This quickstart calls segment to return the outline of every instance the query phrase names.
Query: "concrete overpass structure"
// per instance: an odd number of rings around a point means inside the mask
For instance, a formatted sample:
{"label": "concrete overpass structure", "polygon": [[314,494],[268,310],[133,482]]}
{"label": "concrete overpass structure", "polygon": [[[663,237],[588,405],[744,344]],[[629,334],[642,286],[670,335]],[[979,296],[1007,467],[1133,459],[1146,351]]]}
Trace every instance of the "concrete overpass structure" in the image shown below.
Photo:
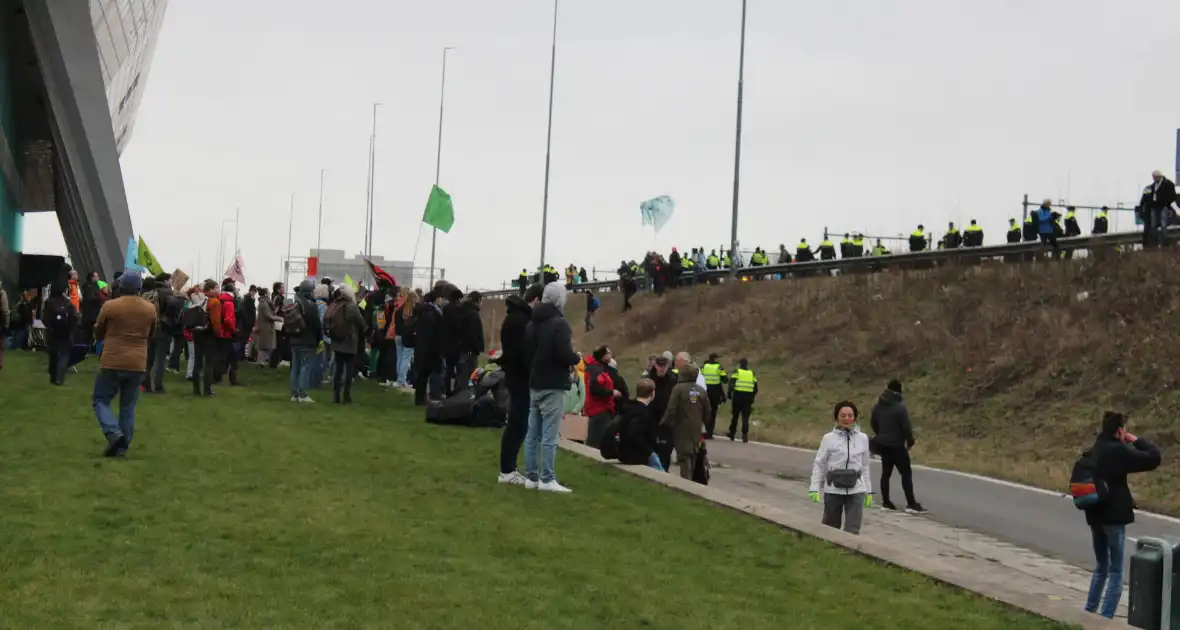
{"label": "concrete overpass structure", "polygon": [[130,139],[167,0],[0,0],[0,278],[7,287],[16,287],[23,216],[31,212],[56,212],[73,266],[81,272],[98,271],[108,278],[123,267],[124,248],[133,233],[119,160],[120,153]]}

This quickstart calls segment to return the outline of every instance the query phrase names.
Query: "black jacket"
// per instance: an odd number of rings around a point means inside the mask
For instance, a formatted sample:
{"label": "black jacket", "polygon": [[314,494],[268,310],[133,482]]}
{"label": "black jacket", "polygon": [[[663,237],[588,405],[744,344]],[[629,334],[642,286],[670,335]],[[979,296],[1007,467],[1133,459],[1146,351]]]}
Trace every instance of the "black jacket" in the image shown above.
{"label": "black jacket", "polygon": [[[43,322],[48,328],[46,332],[48,342],[56,348],[68,348],[72,346],[75,330],[79,322],[79,314],[68,298],[62,295],[56,294],[46,300],[42,314]],[[61,322],[55,321],[59,313],[62,318]]]}
{"label": "black jacket", "polygon": [[443,316],[435,305],[428,302],[415,307],[416,312],[415,345],[415,359],[424,371],[431,372],[438,366],[442,357],[440,344],[444,333],[443,322]]}
{"label": "black jacket", "polygon": [[235,312],[237,319],[238,327],[238,331],[240,339],[245,340],[251,336],[255,324],[257,320],[257,307],[256,300],[248,294],[241,298]]}
{"label": "black jacket", "polygon": [[527,355],[529,359],[530,370],[529,387],[535,390],[554,390],[567,391],[570,386],[570,369],[579,363],[580,357],[573,351],[571,328],[560,311],[554,304],[542,304],[531,312],[531,320],[526,330]]}
{"label": "black jacket", "polygon": [[529,378],[529,366],[526,331],[531,318],[532,308],[518,295],[510,295],[506,300],[507,312],[500,331],[500,341],[502,353],[499,363],[504,372],[509,389],[513,391],[527,390]]}
{"label": "black jacket", "polygon": [[92,326],[97,321],[102,305],[102,300],[100,296],[100,290],[96,281],[89,281],[82,286],[81,293],[81,322],[83,326]]}
{"label": "black jacket", "polygon": [[404,308],[396,308],[393,319],[397,335],[401,340],[403,347],[412,349],[416,347],[416,339],[415,332],[410,325],[405,316]]}
{"label": "black jacket", "polygon": [[459,352],[470,353],[477,356],[485,351],[485,342],[482,321],[480,311],[480,305],[474,302],[464,302],[460,307],[462,341],[459,348]]}
{"label": "black jacket", "polygon": [[622,422],[620,427],[619,462],[626,465],[643,465],[647,464],[656,446],[658,423],[652,416],[647,405],[633,401],[628,403],[622,415]]}
{"label": "black jacket", "polygon": [[1087,455],[1095,459],[1097,479],[1104,481],[1108,490],[1107,494],[1098,505],[1086,511],[1086,520],[1089,525],[1125,525],[1134,522],[1134,500],[1127,483],[1127,474],[1145,472],[1156,469],[1161,464],[1161,454],[1157,447],[1141,438],[1128,446],[1112,437],[1100,435]]}
{"label": "black jacket", "polygon": [[654,370],[649,373],[649,377],[654,383],[656,387],[654,398],[649,407],[650,412],[656,425],[661,421],[666,410],[673,389],[677,381],[677,376],[670,367],[662,378]]}
{"label": "black jacket", "polygon": [[1158,190],[1151,194],[1145,194],[1144,198],[1147,203],[1143,204],[1145,208],[1160,209],[1168,208],[1173,203],[1177,201],[1177,196],[1175,184],[1166,178],[1163,178]]}
{"label": "black jacket", "polygon": [[460,353],[466,337],[465,326],[465,317],[463,305],[457,302],[448,302],[442,309],[442,333],[440,339],[440,351],[443,356],[453,356]]}
{"label": "black jacket", "polygon": [[872,410],[870,424],[877,443],[883,446],[895,448],[910,448],[915,444],[908,409],[904,403],[901,394],[887,389],[881,394],[877,403]]}

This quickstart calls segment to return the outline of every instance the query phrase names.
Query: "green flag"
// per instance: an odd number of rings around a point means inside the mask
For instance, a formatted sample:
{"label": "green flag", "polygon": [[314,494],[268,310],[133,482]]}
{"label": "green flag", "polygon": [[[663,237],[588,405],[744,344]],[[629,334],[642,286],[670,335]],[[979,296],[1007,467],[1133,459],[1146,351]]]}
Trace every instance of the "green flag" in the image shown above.
{"label": "green flag", "polygon": [[145,268],[154,276],[164,273],[163,269],[144,240],[140,235],[138,242],[137,265]]}
{"label": "green flag", "polygon": [[451,196],[438,186],[434,185],[430,194],[423,217],[423,222],[448,234],[454,223],[454,214]]}

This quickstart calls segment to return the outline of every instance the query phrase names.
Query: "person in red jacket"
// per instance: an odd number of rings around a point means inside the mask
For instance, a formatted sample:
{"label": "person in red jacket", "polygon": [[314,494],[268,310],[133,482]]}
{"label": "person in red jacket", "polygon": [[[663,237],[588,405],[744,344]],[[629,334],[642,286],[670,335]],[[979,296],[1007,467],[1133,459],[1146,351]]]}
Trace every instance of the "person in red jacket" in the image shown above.
{"label": "person in red jacket", "polygon": [[588,418],[586,445],[597,449],[607,430],[607,426],[616,414],[616,399],[622,396],[616,388],[608,367],[613,355],[606,345],[597,348],[590,357],[585,360],[585,386],[586,396],[584,406],[584,413]]}
{"label": "person in red jacket", "polygon": [[217,348],[218,367],[217,376],[214,382],[220,383],[223,375],[228,373],[230,386],[239,386],[238,375],[238,353],[234,350],[238,332],[235,305],[235,285],[233,279],[225,279],[222,284],[221,291],[217,299],[221,303],[220,314],[220,327],[215,326],[215,332]]}

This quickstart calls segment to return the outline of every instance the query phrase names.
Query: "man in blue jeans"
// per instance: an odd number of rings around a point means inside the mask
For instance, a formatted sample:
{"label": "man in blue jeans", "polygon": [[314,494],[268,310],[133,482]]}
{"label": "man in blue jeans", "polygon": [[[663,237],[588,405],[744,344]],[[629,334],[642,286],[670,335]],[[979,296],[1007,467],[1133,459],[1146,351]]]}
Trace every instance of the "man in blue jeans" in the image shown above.
{"label": "man in blue jeans", "polygon": [[555,281],[544,288],[540,304],[531,312],[531,320],[526,329],[526,352],[529,362],[530,407],[525,445],[526,488],[559,493],[570,493],[570,489],[557,482],[555,471],[555,460],[559,430],[563,412],[565,394],[571,384],[571,370],[581,359],[572,347],[570,326],[563,316],[563,310],[567,297],[565,287]]}
{"label": "man in blue jeans", "polygon": [[291,402],[302,403],[311,403],[315,402],[307,395],[316,354],[320,351],[323,338],[322,327],[315,302],[314,293],[316,283],[310,279],[305,279],[297,288],[294,299],[302,315],[303,323],[302,330],[294,333],[284,325],[284,333],[290,339],[291,353]]}
{"label": "man in blue jeans", "polygon": [[[96,377],[92,397],[92,403],[99,425],[108,441],[103,454],[108,457],[124,455],[129,447],[134,433],[136,403],[146,370],[149,341],[157,330],[157,308],[141,297],[142,281],[138,273],[125,273],[119,279],[119,298],[104,303],[98,316],[94,331],[95,339],[105,342],[100,360],[101,368]],[[115,396],[119,396],[119,413],[117,418],[110,407]]]}
{"label": "man in blue jeans", "polygon": [[1096,485],[1106,488],[1099,503],[1085,511],[1086,520],[1091,530],[1096,563],[1085,608],[1089,612],[1113,619],[1122,593],[1126,526],[1134,521],[1134,501],[1127,483],[1127,474],[1151,471],[1160,466],[1161,456],[1158,448],[1126,430],[1126,418],[1121,414],[1109,411],[1104,414],[1101,431],[1091,449],[1083,456],[1091,458],[1094,465]]}

